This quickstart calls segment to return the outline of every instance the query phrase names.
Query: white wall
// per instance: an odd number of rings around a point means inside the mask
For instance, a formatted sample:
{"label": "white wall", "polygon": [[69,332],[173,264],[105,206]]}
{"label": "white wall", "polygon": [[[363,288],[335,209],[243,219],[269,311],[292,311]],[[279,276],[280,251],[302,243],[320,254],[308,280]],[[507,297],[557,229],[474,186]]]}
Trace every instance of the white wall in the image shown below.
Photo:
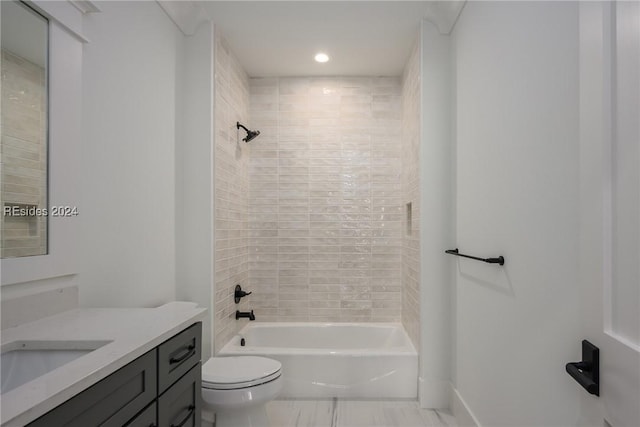
{"label": "white wall", "polygon": [[420,297],[420,403],[422,407],[431,408],[448,407],[451,364],[450,342],[451,338],[450,313],[451,299],[451,258],[443,252],[455,246],[452,228],[453,224],[451,199],[454,186],[452,181],[451,96],[451,45],[450,36],[440,34],[436,26],[428,21],[423,21],[421,29],[421,109],[420,178],[421,220],[420,239],[421,262]]}
{"label": "white wall", "polygon": [[203,322],[203,361],[212,354],[213,289],[213,243],[214,239],[213,222],[213,97],[214,93],[213,74],[214,34],[212,22],[208,21],[199,26],[194,34],[185,38],[180,64],[182,68],[181,90],[178,97],[176,159],[176,299],[196,302],[209,310],[208,316]]}
{"label": "white wall", "polygon": [[80,213],[82,228],[80,280],[81,284],[80,301],[83,306],[153,306],[175,299],[175,178],[176,93],[179,77],[176,66],[182,35],[156,2],[100,2],[102,13],[85,16],[84,31],[90,43],[85,46],[83,62],[83,139],[81,177],[82,193],[82,209]]}
{"label": "white wall", "polygon": [[456,388],[480,423],[487,426],[540,425],[551,426],[575,424],[578,408],[575,382],[564,372],[564,364],[574,359],[580,340],[576,299],[579,287],[577,274],[578,230],[578,3],[551,2],[467,2],[455,29],[457,110],[457,244],[461,251],[481,256],[506,256],[506,265],[502,267],[461,259],[457,261],[456,332]]}

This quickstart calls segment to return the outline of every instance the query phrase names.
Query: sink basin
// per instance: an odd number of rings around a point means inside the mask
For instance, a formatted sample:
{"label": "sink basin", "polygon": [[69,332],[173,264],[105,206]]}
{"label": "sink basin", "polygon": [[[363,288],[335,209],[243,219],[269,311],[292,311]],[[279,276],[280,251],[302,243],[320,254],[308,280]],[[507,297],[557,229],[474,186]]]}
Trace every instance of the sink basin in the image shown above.
{"label": "sink basin", "polygon": [[1,379],[0,393],[5,393],[51,371],[91,352],[109,343],[111,341],[15,341],[2,346],[0,357]]}

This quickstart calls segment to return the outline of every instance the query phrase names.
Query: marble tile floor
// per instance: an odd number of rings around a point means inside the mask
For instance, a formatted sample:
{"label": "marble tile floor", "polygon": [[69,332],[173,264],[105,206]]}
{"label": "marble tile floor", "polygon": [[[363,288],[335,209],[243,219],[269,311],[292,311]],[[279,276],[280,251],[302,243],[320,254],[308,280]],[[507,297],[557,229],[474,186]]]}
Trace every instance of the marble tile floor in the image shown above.
{"label": "marble tile floor", "polygon": [[448,410],[435,410],[421,409],[416,401],[398,400],[394,401],[354,400],[332,399],[323,400],[275,400],[266,405],[271,427],[426,427],[456,427],[455,419]]}

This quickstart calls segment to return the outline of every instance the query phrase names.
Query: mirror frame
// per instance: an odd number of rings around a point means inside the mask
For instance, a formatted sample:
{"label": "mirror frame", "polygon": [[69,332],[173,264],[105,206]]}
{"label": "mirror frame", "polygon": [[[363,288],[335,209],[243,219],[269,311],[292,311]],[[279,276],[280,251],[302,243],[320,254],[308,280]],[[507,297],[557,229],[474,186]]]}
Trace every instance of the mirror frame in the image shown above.
{"label": "mirror frame", "polygon": [[81,189],[79,181],[82,123],[82,45],[88,41],[82,34],[82,13],[69,2],[51,2],[38,0],[26,2],[33,8],[49,20],[49,197],[48,206],[77,206],[79,215],[72,217],[49,217],[49,250],[47,255],[1,259],[0,284],[4,286],[36,281],[64,276],[75,275],[78,271],[78,249],[80,221],[82,213],[80,202]]}

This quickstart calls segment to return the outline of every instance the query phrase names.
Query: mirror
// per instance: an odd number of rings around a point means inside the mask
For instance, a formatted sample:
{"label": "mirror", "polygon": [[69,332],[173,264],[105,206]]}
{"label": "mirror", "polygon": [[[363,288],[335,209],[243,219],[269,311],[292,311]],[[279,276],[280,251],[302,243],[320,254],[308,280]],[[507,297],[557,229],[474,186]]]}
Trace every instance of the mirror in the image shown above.
{"label": "mirror", "polygon": [[48,50],[48,20],[22,2],[14,1],[0,1],[1,25],[1,96],[0,127],[1,131],[0,154],[1,204],[2,208],[0,250],[2,258],[44,255],[48,253],[48,74],[47,66]]}

